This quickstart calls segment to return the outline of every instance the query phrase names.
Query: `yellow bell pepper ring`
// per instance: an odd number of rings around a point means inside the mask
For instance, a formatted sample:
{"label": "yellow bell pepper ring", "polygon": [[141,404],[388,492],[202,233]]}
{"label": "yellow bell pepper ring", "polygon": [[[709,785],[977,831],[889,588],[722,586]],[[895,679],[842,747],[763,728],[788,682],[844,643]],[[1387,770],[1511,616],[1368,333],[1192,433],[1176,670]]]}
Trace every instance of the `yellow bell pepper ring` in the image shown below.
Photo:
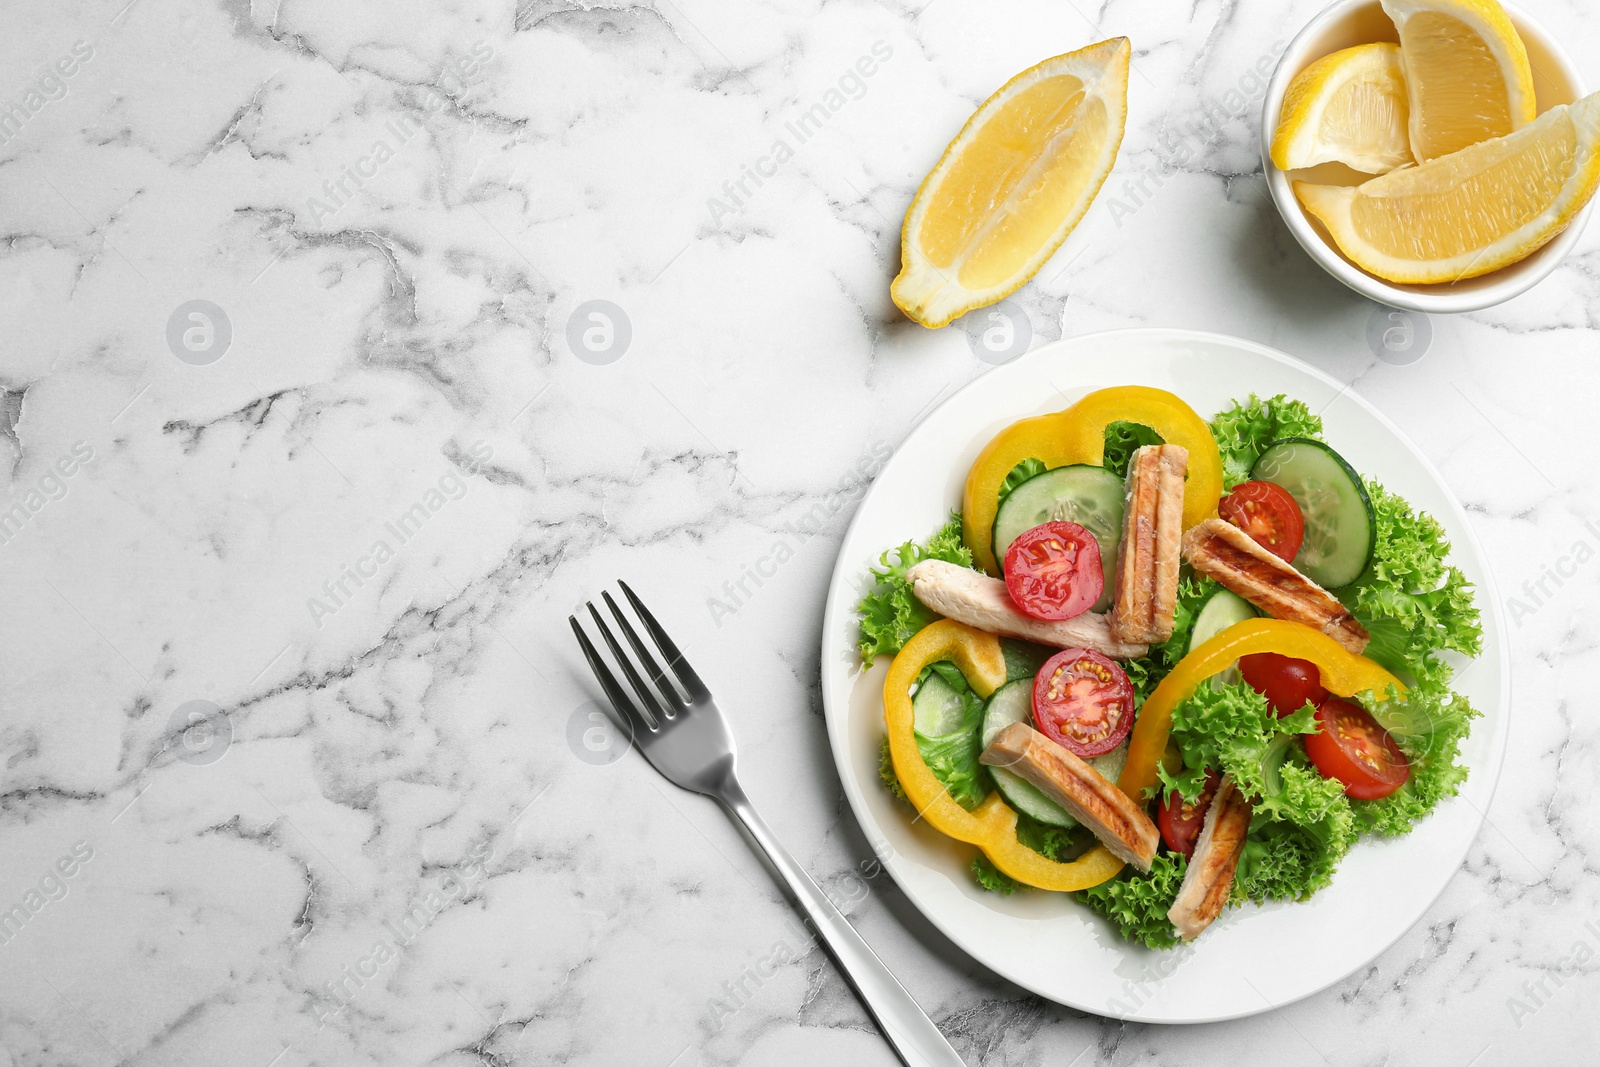
{"label": "yellow bell pepper ring", "polygon": [[1073,891],[1095,886],[1115,876],[1124,864],[1100,845],[1071,863],[1056,862],[1021,844],[1016,837],[1017,814],[994,791],[971,813],[960,806],[924,762],[916,741],[910,688],[928,665],[945,660],[955,663],[979,697],[987,698],[1006,681],[1007,673],[1000,642],[995,636],[946,619],[926,626],[905,645],[890,666],[884,689],[885,720],[893,765],[906,796],[924,821],[949,837],[979,847],[1000,871],[1025,884],[1046,890]]}
{"label": "yellow bell pepper ring", "polygon": [[1157,766],[1166,752],[1173,710],[1192,695],[1200,683],[1229,668],[1243,655],[1271,652],[1311,662],[1318,668],[1323,686],[1338,697],[1350,697],[1371,690],[1378,699],[1387,699],[1390,685],[1403,694],[1405,687],[1389,672],[1371,660],[1350,652],[1327,635],[1298,623],[1260,617],[1237,623],[1200,645],[1183,658],[1148,697],[1140,709],[1132,732],[1128,757],[1118,784],[1125,793],[1136,798],[1158,782]]}
{"label": "yellow bell pepper ring", "polygon": [[1207,423],[1178,396],[1163,390],[1140,386],[1124,386],[1094,391],[1063,411],[1021,420],[1001,432],[982,451],[971,468],[965,486],[963,504],[963,537],[979,568],[997,577],[1000,572],[992,545],[993,527],[1003,482],[1017,464],[1031,457],[1043,461],[1048,469],[1078,464],[1101,465],[1104,461],[1104,429],[1113,422],[1124,421],[1151,427],[1168,443],[1183,446],[1188,452],[1188,473],[1185,485],[1184,525],[1186,529],[1215,514],[1223,485],[1222,460]]}

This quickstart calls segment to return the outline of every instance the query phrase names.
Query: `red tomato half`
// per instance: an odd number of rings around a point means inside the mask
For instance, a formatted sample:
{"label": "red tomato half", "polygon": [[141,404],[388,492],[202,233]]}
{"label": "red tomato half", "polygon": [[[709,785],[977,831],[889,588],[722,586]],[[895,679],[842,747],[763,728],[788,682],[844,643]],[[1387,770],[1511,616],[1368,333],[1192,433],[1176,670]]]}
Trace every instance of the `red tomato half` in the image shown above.
{"label": "red tomato half", "polygon": [[1353,799],[1370,800],[1389,796],[1408,780],[1410,771],[1408,761],[1392,737],[1367,711],[1356,704],[1336,697],[1328,697],[1319,708],[1316,716],[1320,730],[1305,737],[1306,752],[1323,777],[1337,779],[1345,785],[1345,793]]}
{"label": "red tomato half", "polygon": [[1032,528],[1016,538],[1007,550],[1004,561],[1005,581],[1012,600],[1021,611],[1037,619],[1054,621],[1070,619],[1087,611],[1101,596],[1104,586],[1104,575],[1099,544],[1092,533],[1076,523],[1055,521]]}
{"label": "red tomato half", "polygon": [[1159,806],[1156,821],[1162,837],[1170,851],[1190,857],[1202,828],[1207,810],[1220,785],[1220,776],[1213,771],[1207,773],[1206,781],[1200,796],[1192,805],[1175,792]]}
{"label": "red tomato half", "polygon": [[1257,653],[1240,657],[1239,668],[1246,683],[1265,696],[1279,718],[1299,710],[1309,703],[1320,706],[1329,693],[1321,684],[1319,669],[1311,662],[1274,653]]}
{"label": "red tomato half", "polygon": [[1101,755],[1117,747],[1129,735],[1134,719],[1133,688],[1126,674],[1116,663],[1095,650],[1068,649],[1050,658],[1036,675],[1033,694],[1034,717],[1037,729],[1082,759]]}
{"label": "red tomato half", "polygon": [[1254,481],[1239,484],[1219,504],[1220,517],[1241,529],[1260,545],[1287,562],[1292,562],[1300,549],[1304,536],[1304,519],[1300,507],[1290,493],[1274,483],[1262,481]]}

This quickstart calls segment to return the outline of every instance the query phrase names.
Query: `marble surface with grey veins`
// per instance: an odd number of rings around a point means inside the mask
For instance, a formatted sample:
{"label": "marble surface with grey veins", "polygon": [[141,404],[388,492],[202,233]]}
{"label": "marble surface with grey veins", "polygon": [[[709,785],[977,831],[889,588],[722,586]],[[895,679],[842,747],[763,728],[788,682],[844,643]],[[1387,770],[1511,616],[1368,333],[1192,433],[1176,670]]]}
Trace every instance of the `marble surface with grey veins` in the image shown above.
{"label": "marble surface with grey veins", "polygon": [[[853,921],[972,1064],[1576,1064],[1594,1057],[1600,917],[1600,730],[1594,713],[1600,477],[1584,439],[1600,406],[1600,232],[1532,293],[1487,313],[1408,324],[1418,341],[1395,352],[1372,340],[1395,325],[1316,269],[1280,225],[1262,182],[1255,131],[1263,78],[1316,0],[788,3],[218,0],[18,0],[0,11],[0,577],[0,1065],[891,1064],[894,1059],[827,958],[809,945],[751,849],[717,808],[659,781],[634,753],[611,761],[565,616],[616,575],[647,591],[735,714],[747,790],[804,865],[849,904]],[[1178,1029],[1118,1023],[1039,1001],[947,943],[868,862],[826,746],[817,685],[822,596],[861,479],[936,400],[987,369],[960,327],[930,333],[901,319],[888,300],[902,216],[917,183],[976,104],[1018,69],[1117,33],[1135,42],[1128,132],[1115,173],[1083,226],[1014,302],[1030,344],[1133,324],[1213,329],[1277,346],[1352,384],[1416,440],[1465,503],[1509,597],[1515,694],[1512,742],[1487,826],[1446,893],[1402,940],[1357,974],[1298,1005],[1243,1021]],[[1600,18],[1581,0],[1540,0],[1534,12],[1600,79]],[[758,586],[741,577],[781,541],[788,549]]]}

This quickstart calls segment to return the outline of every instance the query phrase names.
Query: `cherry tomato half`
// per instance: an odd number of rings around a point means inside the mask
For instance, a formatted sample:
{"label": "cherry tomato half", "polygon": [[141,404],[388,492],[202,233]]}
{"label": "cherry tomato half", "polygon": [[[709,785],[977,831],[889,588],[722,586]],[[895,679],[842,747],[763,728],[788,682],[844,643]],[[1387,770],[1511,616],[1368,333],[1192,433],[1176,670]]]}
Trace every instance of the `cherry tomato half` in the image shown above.
{"label": "cherry tomato half", "polygon": [[1122,668],[1098,651],[1070,648],[1051,657],[1036,675],[1033,694],[1034,720],[1040,731],[1079,757],[1090,758],[1113,750],[1128,736],[1134,721],[1133,687]]}
{"label": "cherry tomato half", "polygon": [[1187,857],[1191,855],[1203,826],[1206,812],[1221,783],[1220,775],[1213,771],[1208,771],[1204,787],[1197,801],[1191,804],[1175,791],[1159,806],[1156,821],[1162,837],[1169,850]]}
{"label": "cherry tomato half", "polygon": [[1292,562],[1300,549],[1304,536],[1304,519],[1300,507],[1290,493],[1274,483],[1262,481],[1252,481],[1237,485],[1219,504],[1220,517],[1241,529],[1260,545],[1287,562]]}
{"label": "cherry tomato half", "polygon": [[1328,697],[1317,711],[1318,731],[1305,737],[1306,752],[1320,774],[1344,783],[1346,795],[1354,799],[1371,800],[1389,796],[1409,780],[1409,763],[1390,734],[1364,709],[1354,703],[1335,697]]}
{"label": "cherry tomato half", "polygon": [[1320,680],[1320,672],[1313,662],[1268,652],[1246,655],[1239,659],[1239,669],[1246,683],[1265,696],[1279,718],[1302,709],[1307,703],[1320,706],[1328,695]]}
{"label": "cherry tomato half", "polygon": [[1026,614],[1041,620],[1066,620],[1084,613],[1100,598],[1104,588],[1104,574],[1099,544],[1093,534],[1075,522],[1054,521],[1032,528],[1016,538],[1006,552],[1004,562],[1005,582],[1013,602]]}

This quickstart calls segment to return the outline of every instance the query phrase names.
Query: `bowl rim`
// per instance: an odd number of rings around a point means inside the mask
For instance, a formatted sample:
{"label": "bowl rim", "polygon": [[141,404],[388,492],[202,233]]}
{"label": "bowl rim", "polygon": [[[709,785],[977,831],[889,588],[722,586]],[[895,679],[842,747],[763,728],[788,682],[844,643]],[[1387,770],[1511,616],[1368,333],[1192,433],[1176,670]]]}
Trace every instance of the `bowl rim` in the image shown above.
{"label": "bowl rim", "polygon": [[[1332,23],[1358,9],[1378,4],[1381,0],[1334,0],[1301,29],[1283,52],[1263,99],[1260,134],[1260,153],[1269,191],[1280,217],[1300,245],[1322,269],[1355,292],[1381,304],[1413,312],[1453,314],[1482,310],[1521,296],[1555,271],[1566,259],[1582,235],[1598,198],[1591,200],[1567,228],[1536,253],[1537,257],[1502,269],[1493,283],[1451,293],[1444,285],[1421,291],[1389,283],[1359,268],[1317,232],[1296,201],[1287,173],[1272,163],[1270,150],[1289,82],[1310,60],[1310,42]],[[1581,98],[1589,89],[1569,54],[1543,26],[1515,4],[1501,3],[1521,36],[1535,38]]]}

